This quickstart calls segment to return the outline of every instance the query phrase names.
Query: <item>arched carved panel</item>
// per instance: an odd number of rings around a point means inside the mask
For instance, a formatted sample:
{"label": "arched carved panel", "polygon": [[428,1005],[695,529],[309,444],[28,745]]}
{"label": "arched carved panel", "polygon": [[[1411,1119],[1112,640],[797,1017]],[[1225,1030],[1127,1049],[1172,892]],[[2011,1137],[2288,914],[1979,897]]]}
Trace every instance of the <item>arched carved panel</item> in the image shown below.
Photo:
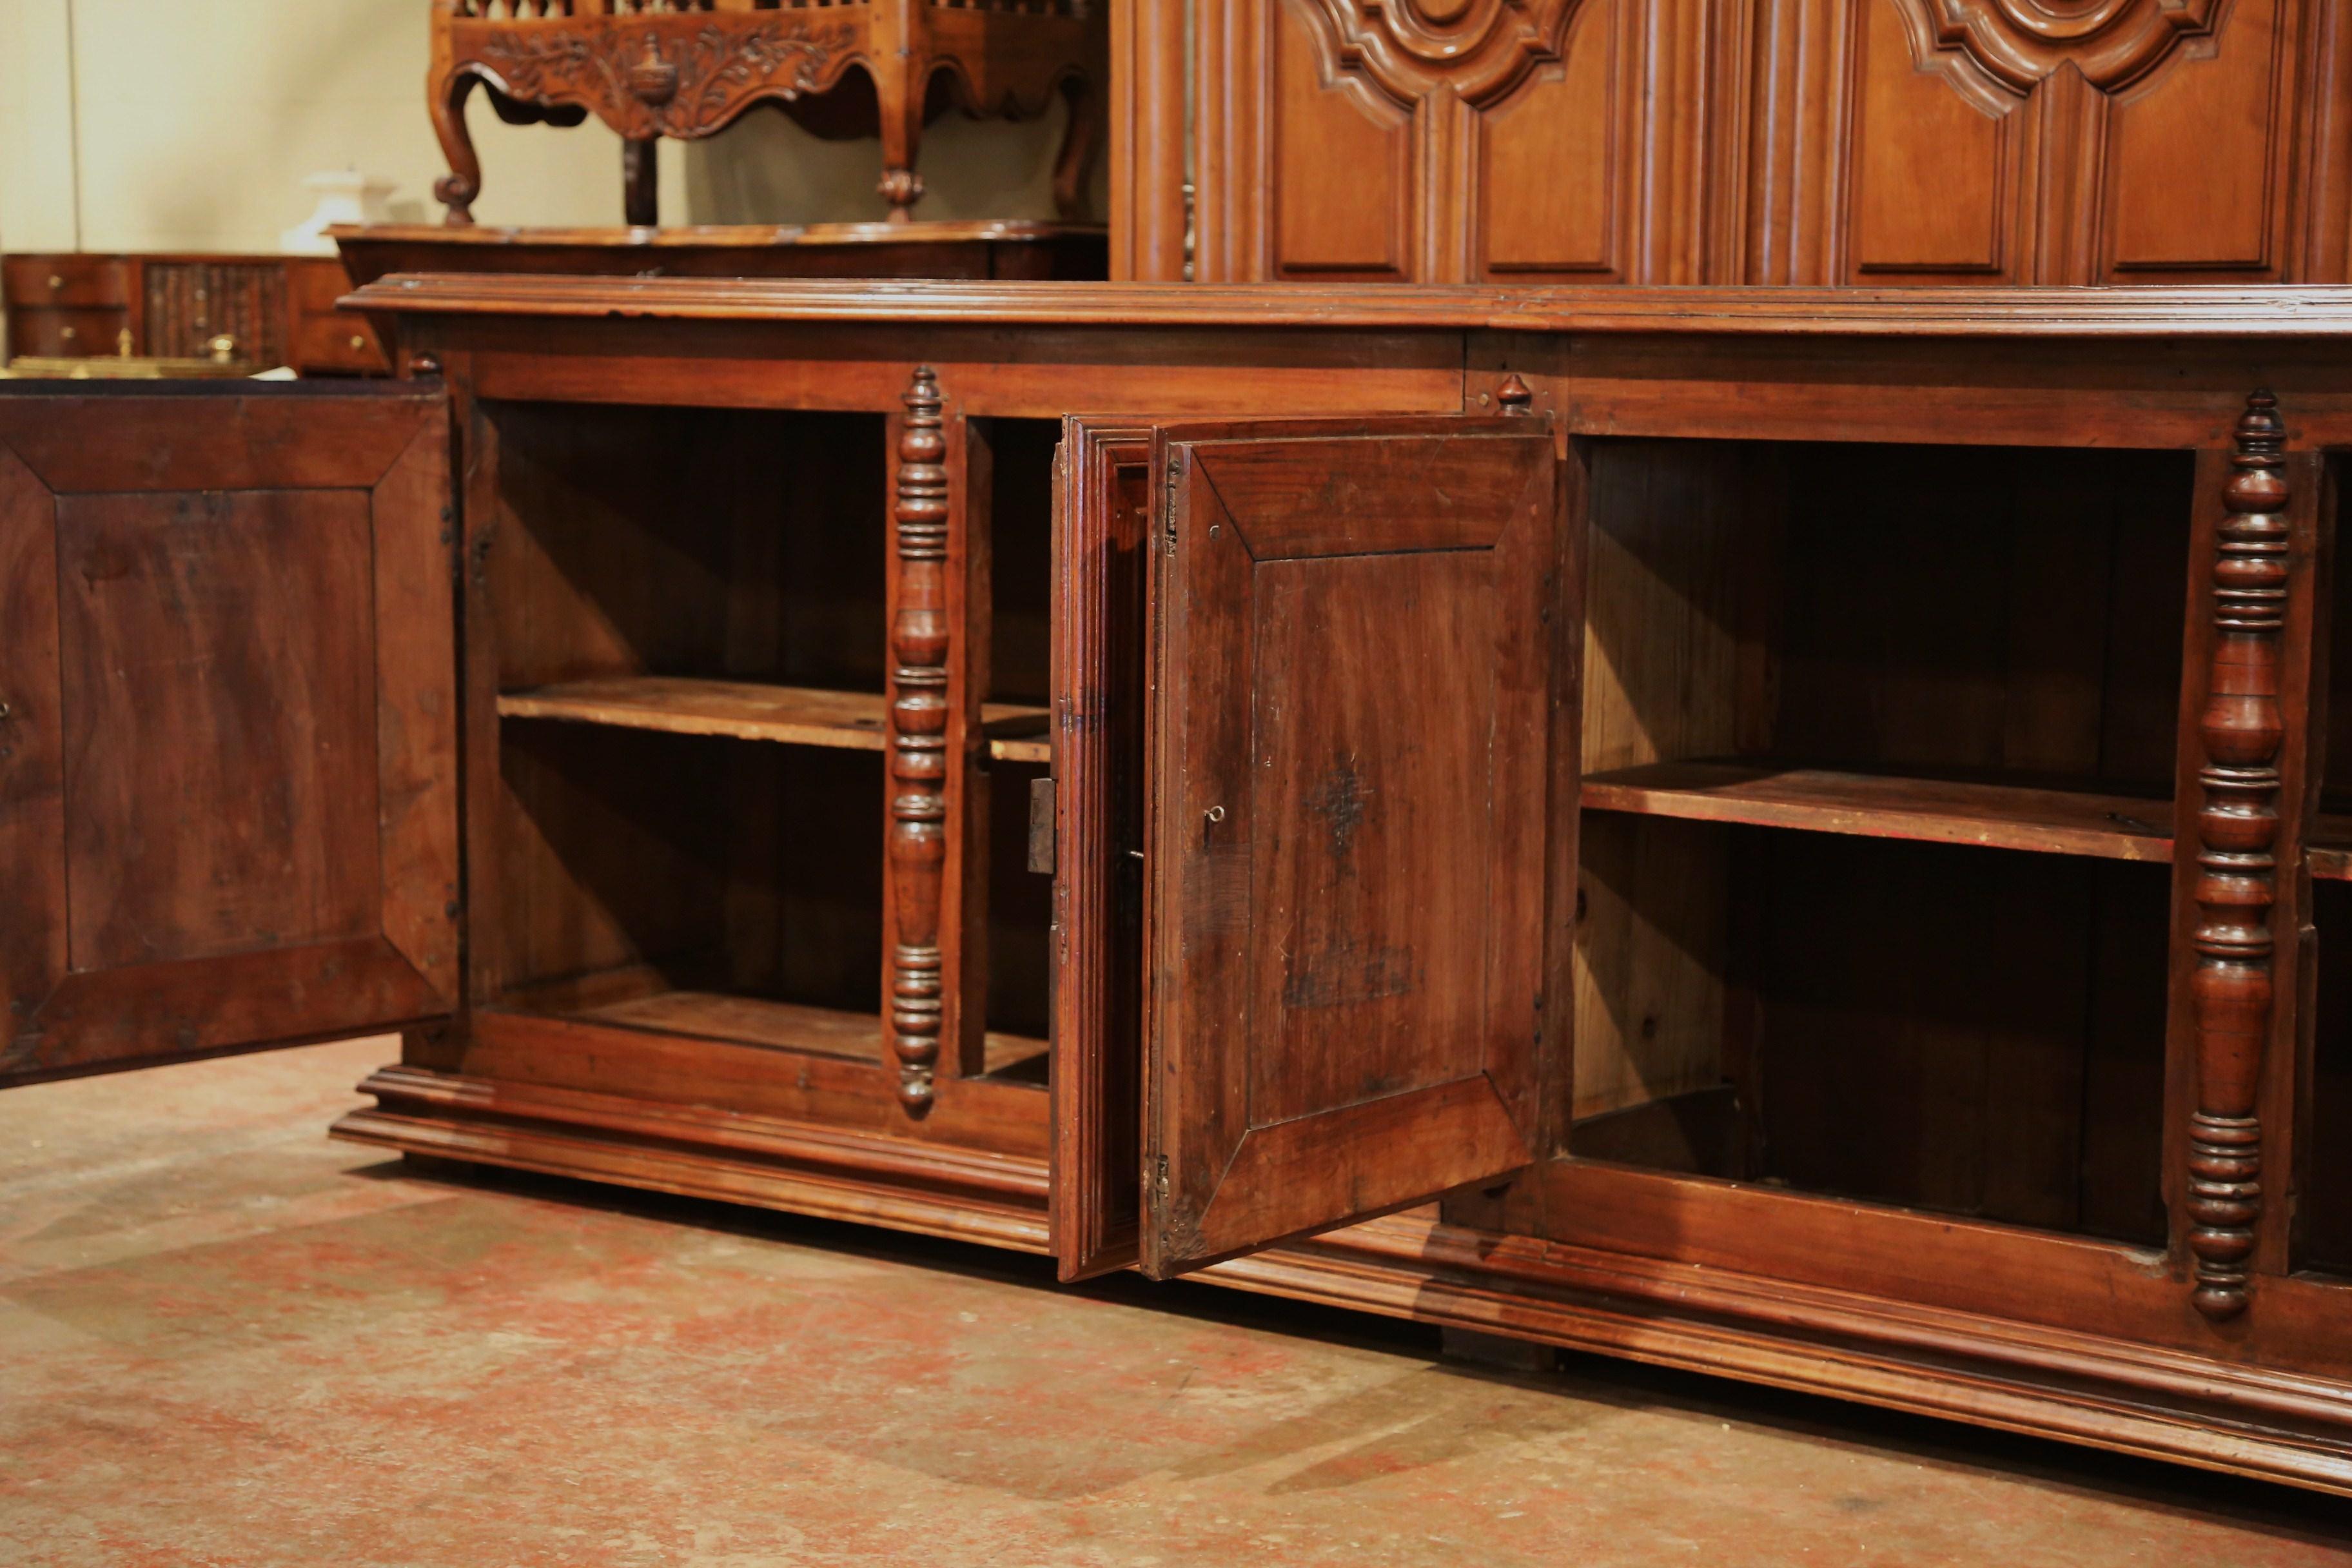
{"label": "arched carved panel", "polygon": [[2233,0],[2225,29],[2189,50],[2158,79],[2115,95],[2108,117],[2104,271],[2121,282],[2153,271],[2274,273],[2284,240],[2279,219],[2291,121],[2285,112],[2293,90],[2287,8],[2280,0]]}
{"label": "arched carved panel", "polygon": [[1319,276],[1412,279],[1819,284],[2342,281],[2352,243],[2352,0],[1188,0],[1193,60],[1188,113],[1198,199],[1194,275],[1207,281]]}
{"label": "arched carved panel", "polygon": [[1895,273],[1971,279],[2011,272],[2015,118],[1954,93],[1919,58],[1919,40],[1884,0],[1865,0],[1856,19],[1856,79],[1848,212],[1850,268],[1858,281],[1873,274]]}
{"label": "arched carved panel", "polygon": [[2224,0],[1906,0],[1906,8],[1916,18],[1956,86],[1977,96],[2002,92],[2021,97],[2062,68],[2072,67],[2094,88],[2108,92],[2141,79],[2162,64],[2187,40],[2210,36],[2219,19]]}
{"label": "arched carved panel", "polygon": [[1475,277],[1502,281],[1617,274],[1622,271],[1622,180],[1614,177],[1623,151],[1614,132],[1622,112],[1623,13],[1633,7],[1623,0],[1589,0],[1575,14],[1575,44],[1560,60],[1541,64],[1511,95],[1470,115],[1476,163]]}
{"label": "arched carved panel", "polygon": [[1473,104],[1489,102],[1509,94],[1536,65],[1559,59],[1569,20],[1580,0],[1310,0],[1328,22],[1342,69],[1362,73],[1403,104],[1423,98],[1442,88]]}
{"label": "arched carved panel", "polygon": [[1737,12],[1715,0],[1195,0],[1199,89],[1192,113],[1199,148],[1198,277],[1221,279],[1336,276],[1447,282],[1490,279],[1700,282],[1712,237],[1705,193],[1713,95],[1726,76]]}
{"label": "arched carved panel", "polygon": [[1333,74],[1320,57],[1313,26],[1305,15],[1312,0],[1277,0],[1273,30],[1272,259],[1276,277],[1346,277],[1395,280],[1408,278],[1413,225],[1411,161],[1413,116],[1364,82]]}
{"label": "arched carved panel", "polygon": [[2284,278],[2297,79],[2294,62],[2310,7],[2293,0],[1848,0],[1840,79],[1853,101],[1839,138],[1843,165],[1838,221],[1820,243],[1830,268],[1824,281],[1963,281],[1974,276],[2036,285],[2222,277],[2259,282]]}

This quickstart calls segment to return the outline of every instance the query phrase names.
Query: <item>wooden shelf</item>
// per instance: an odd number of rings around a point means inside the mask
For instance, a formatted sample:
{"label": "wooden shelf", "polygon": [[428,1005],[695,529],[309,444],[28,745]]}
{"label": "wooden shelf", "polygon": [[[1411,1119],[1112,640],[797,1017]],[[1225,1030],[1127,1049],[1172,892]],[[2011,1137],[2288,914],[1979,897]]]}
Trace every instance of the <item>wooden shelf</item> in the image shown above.
{"label": "wooden shelf", "polygon": [[2003,784],[1816,769],[1743,761],[1663,763],[1593,775],[1583,783],[1582,800],[1587,808],[1821,832],[2088,856],[2127,861],[2168,862],[2172,855],[2171,804],[2161,799]]}
{"label": "wooden shelf", "polygon": [[[633,966],[585,983],[573,982],[509,995],[506,1008],[614,1026],[879,1063],[885,1058],[882,1028],[878,1016],[711,991],[667,988],[649,966]],[[1046,1041],[992,1031],[985,1037],[985,1071],[995,1075],[1045,1056]]]}
{"label": "wooden shelf", "polygon": [[2306,860],[2312,878],[2331,880],[2352,880],[2352,814],[2323,812],[2314,822],[2307,836]]}
{"label": "wooden shelf", "polygon": [[[750,682],[666,677],[628,677],[581,681],[504,693],[497,700],[502,718],[581,722],[683,734],[727,737],[803,745],[881,751],[887,741],[887,699],[879,693],[845,692]],[[990,703],[982,710],[990,753],[1000,761],[1049,762],[1048,708]]]}

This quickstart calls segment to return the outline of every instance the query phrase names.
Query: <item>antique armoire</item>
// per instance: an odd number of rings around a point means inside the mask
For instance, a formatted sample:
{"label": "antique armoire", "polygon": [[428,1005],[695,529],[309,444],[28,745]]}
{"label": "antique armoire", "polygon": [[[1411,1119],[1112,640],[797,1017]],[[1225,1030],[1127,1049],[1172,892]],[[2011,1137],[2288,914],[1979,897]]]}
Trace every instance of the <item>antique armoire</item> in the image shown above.
{"label": "antique armoire", "polygon": [[2352,578],[2333,566],[2352,400],[2344,14],[2333,0],[1197,1],[1119,7],[1113,33],[1114,282],[900,281],[389,272],[355,294],[409,374],[377,385],[0,392],[0,984],[20,1078],[396,1026],[404,1046],[338,1132],[415,1154],[591,1177],[1053,1254],[1066,1279],[1130,1267],[1662,1363],[2352,1493]]}

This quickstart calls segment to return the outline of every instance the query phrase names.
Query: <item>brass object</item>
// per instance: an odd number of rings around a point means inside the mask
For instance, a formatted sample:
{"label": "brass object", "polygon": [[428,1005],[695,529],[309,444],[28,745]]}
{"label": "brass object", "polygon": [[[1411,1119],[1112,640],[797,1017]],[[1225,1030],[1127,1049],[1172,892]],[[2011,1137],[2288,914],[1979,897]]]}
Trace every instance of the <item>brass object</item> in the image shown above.
{"label": "brass object", "polygon": [[0,376],[27,379],[131,379],[233,378],[252,375],[261,367],[234,359],[156,358],[119,355],[81,357],[21,356],[9,360]]}

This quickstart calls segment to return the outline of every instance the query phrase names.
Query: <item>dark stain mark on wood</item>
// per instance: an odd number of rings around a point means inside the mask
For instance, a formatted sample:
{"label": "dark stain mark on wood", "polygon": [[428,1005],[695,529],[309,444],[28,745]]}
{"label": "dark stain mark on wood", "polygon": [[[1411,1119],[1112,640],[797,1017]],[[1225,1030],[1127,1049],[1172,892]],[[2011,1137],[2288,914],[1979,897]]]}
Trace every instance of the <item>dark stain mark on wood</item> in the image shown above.
{"label": "dark stain mark on wood", "polygon": [[1324,824],[1333,858],[1344,860],[1349,855],[1357,834],[1365,820],[1371,792],[1351,755],[1342,758],[1320,781],[1306,802],[1308,811]]}
{"label": "dark stain mark on wood", "polygon": [[1408,946],[1368,947],[1359,937],[1346,936],[1296,964],[1287,975],[1282,994],[1283,1005],[1291,1008],[1326,1008],[1374,1001],[1408,994],[1414,987],[1412,950]]}

